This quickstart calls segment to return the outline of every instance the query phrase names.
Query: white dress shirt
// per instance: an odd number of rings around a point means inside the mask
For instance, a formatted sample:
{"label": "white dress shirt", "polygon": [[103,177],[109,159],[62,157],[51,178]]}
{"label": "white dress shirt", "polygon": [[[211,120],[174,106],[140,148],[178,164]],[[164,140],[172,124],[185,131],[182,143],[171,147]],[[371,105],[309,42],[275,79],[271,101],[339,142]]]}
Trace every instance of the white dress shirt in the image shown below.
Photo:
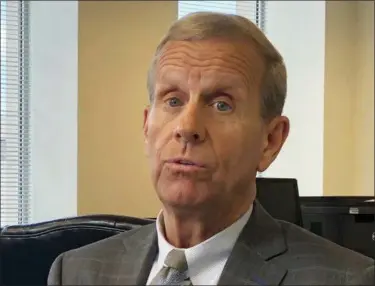
{"label": "white dress shirt", "polygon": [[[192,247],[184,249],[188,266],[189,277],[193,285],[217,285],[217,284],[234,245],[240,233],[250,217],[252,210],[252,204],[248,211],[235,222],[225,229],[208,239]],[[174,247],[168,243],[164,236],[161,225],[162,216],[162,212],[160,212],[157,218],[156,225],[158,241],[158,247],[159,251],[155,260],[148,278],[147,285],[149,285],[158,272],[162,269],[166,256]]]}

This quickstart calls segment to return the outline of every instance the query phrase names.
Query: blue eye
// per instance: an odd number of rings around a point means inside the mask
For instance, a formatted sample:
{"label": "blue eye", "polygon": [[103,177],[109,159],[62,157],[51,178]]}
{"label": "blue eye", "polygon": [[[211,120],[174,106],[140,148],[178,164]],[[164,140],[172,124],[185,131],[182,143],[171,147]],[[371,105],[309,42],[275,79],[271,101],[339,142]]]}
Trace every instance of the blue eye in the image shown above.
{"label": "blue eye", "polygon": [[219,102],[215,102],[214,105],[218,111],[219,111],[223,112],[232,110],[232,107],[228,104],[227,103],[222,101],[217,101]]}
{"label": "blue eye", "polygon": [[171,97],[173,98],[169,98],[167,101],[168,105],[172,107],[180,106],[182,102],[181,101],[181,100],[175,97]]}

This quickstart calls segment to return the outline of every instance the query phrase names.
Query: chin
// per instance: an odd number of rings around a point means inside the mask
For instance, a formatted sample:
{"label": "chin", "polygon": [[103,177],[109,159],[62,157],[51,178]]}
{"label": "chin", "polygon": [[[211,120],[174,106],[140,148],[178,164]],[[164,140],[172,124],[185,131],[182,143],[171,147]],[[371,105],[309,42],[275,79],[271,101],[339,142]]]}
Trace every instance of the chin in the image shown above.
{"label": "chin", "polygon": [[204,188],[204,186],[200,186],[195,182],[187,180],[175,180],[177,181],[159,184],[157,193],[162,203],[170,206],[177,207],[192,207],[197,206],[207,201],[205,194],[207,194],[207,188]]}

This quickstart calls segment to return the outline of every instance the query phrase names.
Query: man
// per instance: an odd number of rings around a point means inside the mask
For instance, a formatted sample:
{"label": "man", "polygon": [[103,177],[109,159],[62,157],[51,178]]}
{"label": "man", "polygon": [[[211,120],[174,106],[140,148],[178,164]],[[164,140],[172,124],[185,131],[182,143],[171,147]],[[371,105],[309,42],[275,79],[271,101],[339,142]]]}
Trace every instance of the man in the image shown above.
{"label": "man", "polygon": [[286,70],[282,57],[259,29],[251,22],[240,16],[201,12],[188,15],[173,24],[157,49],[149,74],[148,82],[150,105],[144,112],[144,127],[145,143],[155,190],[163,206],[156,223],[136,229],[60,255],[53,264],[48,281],[49,285],[136,285],[293,285],[325,285],[372,284],[374,276],[373,260],[334,244],[294,225],[271,218],[256,200],[255,173],[265,171],[275,159],[288,135],[289,121],[282,113],[286,92]]}

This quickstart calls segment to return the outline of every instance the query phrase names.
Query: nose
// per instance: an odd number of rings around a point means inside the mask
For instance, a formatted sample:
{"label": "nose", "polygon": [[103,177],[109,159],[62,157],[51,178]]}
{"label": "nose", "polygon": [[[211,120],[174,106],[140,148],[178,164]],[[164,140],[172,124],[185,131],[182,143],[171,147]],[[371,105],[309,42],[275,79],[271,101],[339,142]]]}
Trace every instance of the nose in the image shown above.
{"label": "nose", "polygon": [[194,106],[188,107],[182,112],[178,118],[178,122],[174,131],[174,136],[176,140],[180,142],[194,144],[198,144],[204,141],[206,136],[206,131],[203,122],[198,113],[199,113],[198,108]]}

